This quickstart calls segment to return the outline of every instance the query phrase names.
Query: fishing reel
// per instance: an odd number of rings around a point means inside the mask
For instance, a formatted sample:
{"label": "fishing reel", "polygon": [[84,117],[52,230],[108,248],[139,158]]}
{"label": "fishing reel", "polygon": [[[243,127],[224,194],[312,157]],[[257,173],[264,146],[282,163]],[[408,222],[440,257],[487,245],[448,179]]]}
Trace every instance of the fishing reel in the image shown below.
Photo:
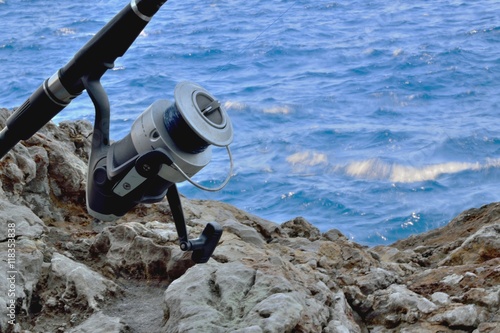
{"label": "fishing reel", "polygon": [[[196,239],[189,240],[180,199],[176,184],[186,180],[204,190],[216,191],[226,185],[232,173],[232,159],[229,146],[233,138],[233,128],[227,114],[218,101],[201,86],[188,82],[184,82],[177,85],[174,92],[174,102],[158,100],[145,110],[134,122],[129,134],[117,142],[109,144],[109,105],[107,97],[98,80],[84,80],[84,85],[96,108],[96,114],[89,167],[87,186],[87,210],[92,216],[103,221],[112,221],[122,216],[139,203],[152,203],[161,201],[166,197],[170,206],[179,238],[181,251],[193,251],[192,258],[196,263],[204,263],[210,258],[222,234],[222,227],[214,222],[208,223],[201,235]],[[229,173],[225,181],[218,188],[208,188],[193,182],[191,178],[211,161],[211,145],[222,147],[226,147],[231,165]]]}
{"label": "fishing reel", "polygon": [[[95,120],[87,184],[87,207],[90,214],[99,220],[110,221],[122,216],[139,203],[151,203],[161,201],[166,196],[171,208],[182,250],[193,251],[193,260],[198,263],[206,262],[213,252],[222,233],[222,228],[216,223],[209,223],[198,239],[189,240],[176,183],[186,180],[205,190],[215,191],[226,185],[232,172],[232,160],[229,146],[233,137],[232,125],[226,113],[214,97],[199,85],[186,82],[179,84],[175,89],[173,103],[161,100],[154,103],[134,122],[130,134],[118,142],[110,144],[109,137],[110,110],[108,97],[100,82],[101,77],[114,66],[114,61],[123,55],[147,25],[166,0],[132,0],[78,51],[71,60],[37,88],[30,96],[6,121],[6,125],[0,132],[0,159],[20,141],[31,137],[45,124],[68,105],[86,89],[95,107]],[[211,158],[211,145],[226,147],[231,165],[228,177],[218,188],[206,188],[192,181],[191,177],[208,164]]]}

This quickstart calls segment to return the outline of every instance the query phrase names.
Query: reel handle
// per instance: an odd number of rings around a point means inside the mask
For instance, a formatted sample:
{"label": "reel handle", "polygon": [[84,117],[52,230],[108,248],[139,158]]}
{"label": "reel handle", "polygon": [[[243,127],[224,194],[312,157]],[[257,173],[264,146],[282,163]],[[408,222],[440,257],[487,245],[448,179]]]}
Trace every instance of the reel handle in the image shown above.
{"label": "reel handle", "polygon": [[192,256],[192,260],[196,263],[206,263],[213,253],[222,235],[223,231],[222,227],[217,222],[211,222],[207,224],[202,233],[197,239],[189,240],[184,216],[180,199],[176,184],[174,182],[168,189],[166,196],[171,209],[172,214],[175,224],[179,239],[180,247],[182,251],[193,251]]}
{"label": "reel handle", "polygon": [[199,237],[191,241],[190,241],[193,252],[192,255],[192,260],[197,263],[205,263],[209,260],[213,253],[221,237],[223,232],[222,228],[217,222],[211,222],[207,224],[202,233]]}

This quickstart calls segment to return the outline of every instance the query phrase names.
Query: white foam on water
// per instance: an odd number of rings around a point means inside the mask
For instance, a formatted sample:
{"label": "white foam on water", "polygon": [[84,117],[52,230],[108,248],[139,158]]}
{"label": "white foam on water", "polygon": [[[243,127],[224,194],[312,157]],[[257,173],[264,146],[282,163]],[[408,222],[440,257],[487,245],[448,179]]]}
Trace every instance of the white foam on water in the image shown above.
{"label": "white foam on water", "polygon": [[388,163],[376,158],[352,162],[346,165],[344,169],[346,174],[352,177],[359,178],[388,180],[392,182],[407,183],[434,180],[444,174],[453,174],[465,171],[478,171],[489,168],[495,167],[500,167],[500,159],[492,159],[488,160],[484,163],[456,162],[448,162],[422,166],[417,167],[404,165],[396,163]]}
{"label": "white foam on water", "polygon": [[227,110],[229,109],[238,110],[243,110],[246,106],[244,103],[236,101],[227,101],[223,103],[223,107]]}
{"label": "white foam on water", "polygon": [[66,35],[72,35],[76,34],[76,30],[73,28],[64,27],[57,30],[57,34],[65,36]]}
{"label": "white foam on water", "polygon": [[293,165],[314,166],[322,164],[324,165],[328,164],[328,159],[326,154],[321,153],[313,151],[301,151],[303,152],[298,152],[291,155],[286,158],[287,162]]}
{"label": "white foam on water", "polygon": [[262,111],[265,113],[274,114],[289,114],[291,111],[290,107],[286,106],[274,106],[276,107],[266,108]]}

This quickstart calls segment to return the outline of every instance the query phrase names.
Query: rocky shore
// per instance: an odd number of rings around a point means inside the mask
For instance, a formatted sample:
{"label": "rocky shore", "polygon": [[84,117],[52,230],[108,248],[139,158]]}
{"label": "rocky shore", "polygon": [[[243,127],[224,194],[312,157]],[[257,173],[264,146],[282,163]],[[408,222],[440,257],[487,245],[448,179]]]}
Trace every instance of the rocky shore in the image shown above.
{"label": "rocky shore", "polygon": [[[224,233],[209,263],[194,265],[189,254],[180,251],[168,204],[164,202],[139,206],[117,222],[104,224],[91,218],[85,210],[85,186],[91,124],[84,121],[48,125],[30,139],[19,144],[0,161],[0,277],[0,332],[68,332],[72,333],[173,332],[227,332],[248,333],[271,332],[316,332],[333,333],[356,332],[500,332],[500,202],[465,211],[442,228],[402,240],[390,246],[366,247],[353,242],[336,230],[322,233],[301,216],[279,225],[220,202],[182,199],[190,236],[197,237],[207,222],[216,221],[224,227]],[[0,122],[2,126],[8,115],[8,110],[0,109]]]}

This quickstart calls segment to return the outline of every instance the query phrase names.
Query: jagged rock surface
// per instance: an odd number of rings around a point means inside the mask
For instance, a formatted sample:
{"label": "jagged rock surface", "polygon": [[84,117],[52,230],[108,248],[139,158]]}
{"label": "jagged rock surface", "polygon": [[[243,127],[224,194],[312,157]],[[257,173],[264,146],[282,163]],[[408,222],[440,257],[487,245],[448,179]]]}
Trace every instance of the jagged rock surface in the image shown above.
{"label": "jagged rock surface", "polygon": [[[90,123],[80,121],[47,125],[30,139],[18,144],[0,163],[0,252],[5,256],[0,263],[2,273],[10,270],[7,260],[9,231],[8,225],[16,225],[15,251],[15,326],[8,322],[11,280],[0,279],[0,332],[222,332],[254,333],[261,332],[408,332],[500,332],[500,204],[496,203],[464,212],[444,227],[385,246],[366,247],[351,241],[335,229],[322,233],[302,217],[280,224],[265,220],[224,203],[182,199],[189,234],[195,238],[209,221],[217,221],[225,229],[219,245],[208,263],[194,265],[188,253],[180,251],[168,204],[140,205],[116,223],[104,224],[93,220],[85,211],[86,166],[89,150]],[[8,117],[8,110],[0,109],[0,123]]]}

